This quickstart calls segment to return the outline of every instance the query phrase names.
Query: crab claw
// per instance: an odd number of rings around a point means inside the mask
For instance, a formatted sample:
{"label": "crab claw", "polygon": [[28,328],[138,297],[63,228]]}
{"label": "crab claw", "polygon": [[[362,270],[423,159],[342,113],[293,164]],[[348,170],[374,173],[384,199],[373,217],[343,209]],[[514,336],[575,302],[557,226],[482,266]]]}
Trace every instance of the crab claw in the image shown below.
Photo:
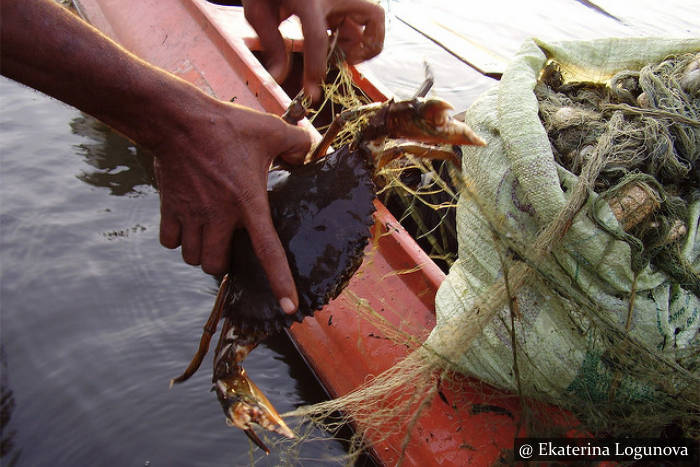
{"label": "crab claw", "polygon": [[485,146],[486,142],[473,131],[469,126],[464,123],[454,119],[449,115],[449,111],[453,110],[453,106],[446,102],[440,99],[431,98],[418,103],[417,116],[422,119],[433,132],[428,132],[424,138],[417,137],[420,141],[428,143],[444,143],[454,145],[468,145]]}
{"label": "crab claw", "polygon": [[269,450],[253,430],[253,423],[267,430],[292,439],[297,438],[283,420],[264,394],[248,377],[244,369],[240,367],[234,375],[216,380],[214,384],[214,389],[221,404],[227,419],[227,424],[241,429],[262,449],[269,455]]}
{"label": "crab claw", "polygon": [[445,101],[437,98],[421,99],[417,98],[413,100],[393,103],[388,107],[385,121],[391,137],[396,138],[405,138],[424,143],[434,144],[467,145],[485,146],[486,142],[481,138],[467,125],[451,117],[449,111],[454,108]]}

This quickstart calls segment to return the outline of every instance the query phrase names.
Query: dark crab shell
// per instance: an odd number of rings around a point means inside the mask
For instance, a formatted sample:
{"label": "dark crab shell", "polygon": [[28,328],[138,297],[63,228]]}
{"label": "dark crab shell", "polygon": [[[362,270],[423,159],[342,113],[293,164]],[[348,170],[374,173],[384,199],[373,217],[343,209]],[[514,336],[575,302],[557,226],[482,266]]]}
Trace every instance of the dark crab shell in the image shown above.
{"label": "dark crab shell", "polygon": [[239,230],[234,237],[232,268],[229,275],[230,283],[225,300],[224,317],[230,320],[242,334],[254,332],[274,333],[290,326],[295,321],[300,322],[339,295],[361,264],[373,221],[375,189],[372,179],[374,168],[369,155],[365,150],[344,147],[318,161],[304,166],[270,171],[268,189],[272,218],[287,256],[299,296],[299,310],[293,315],[285,315],[271,290],[266,276],[253,250],[247,233]]}

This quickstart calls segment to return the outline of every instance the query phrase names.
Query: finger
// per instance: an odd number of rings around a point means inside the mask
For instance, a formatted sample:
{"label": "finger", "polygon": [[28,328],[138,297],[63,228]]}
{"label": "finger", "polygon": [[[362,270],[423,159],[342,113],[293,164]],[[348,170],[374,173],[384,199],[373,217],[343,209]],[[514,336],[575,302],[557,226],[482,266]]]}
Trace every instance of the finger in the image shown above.
{"label": "finger", "polygon": [[[365,60],[373,57],[380,53],[383,48],[385,37],[385,17],[384,10],[379,6],[375,4],[369,4],[367,15],[363,24],[365,26],[363,38],[363,42],[365,45]],[[358,22],[358,18],[352,18]]]}
{"label": "finger", "polygon": [[202,228],[200,224],[184,223],[182,230],[182,255],[185,262],[191,265],[198,265],[202,262],[200,260],[202,236]]}
{"label": "finger", "polygon": [[290,64],[290,60],[286,50],[284,40],[279,30],[278,12],[270,2],[265,2],[255,1],[253,2],[244,2],[244,11],[246,19],[255,30],[258,35],[261,45],[265,53],[266,68],[276,81],[280,82],[284,80],[289,72]]}
{"label": "finger", "polygon": [[160,233],[160,243],[165,247],[171,249],[177,248],[180,244],[181,240],[181,225],[177,218],[166,213],[161,210]]}
{"label": "finger", "polygon": [[337,27],[338,41],[337,45],[344,53],[344,57],[349,64],[355,55],[354,49],[359,47],[362,43],[363,35],[364,33],[363,26],[348,18],[343,18],[341,23]]}
{"label": "finger", "polygon": [[[349,48],[344,48],[348,62],[354,64],[371,58],[380,53],[383,47],[385,35],[385,21],[384,10],[378,5],[367,2],[360,2],[353,5],[353,10],[348,12],[341,26],[341,32],[355,41],[357,34],[357,29],[361,30],[361,37],[354,42],[348,43]],[[341,44],[345,42],[341,40]]]}
{"label": "finger", "polygon": [[359,42],[363,39],[364,31],[364,26],[350,18],[344,17],[340,23],[336,28],[339,34],[339,43],[346,42],[350,44]]}
{"label": "finger", "polygon": [[223,224],[205,224],[202,230],[202,240],[201,263],[202,270],[206,273],[214,275],[222,274],[228,271],[230,264],[233,227]]}
{"label": "finger", "polygon": [[321,92],[319,85],[326,73],[326,60],[328,45],[328,38],[326,21],[318,5],[314,2],[304,2],[300,10],[296,12],[301,22],[304,39],[304,81],[303,85],[306,94],[315,102],[320,98]]}
{"label": "finger", "polygon": [[244,223],[252,242],[253,248],[266,274],[272,290],[284,311],[289,314],[294,313],[298,307],[298,298],[295,286],[285,253],[271,219],[267,199],[262,197],[247,205],[244,211]]}
{"label": "finger", "polygon": [[312,142],[310,133],[305,129],[294,125],[284,124],[284,130],[277,133],[283,137],[277,147],[284,148],[278,156],[288,163],[295,165],[300,165],[304,162],[306,154],[309,152]]}

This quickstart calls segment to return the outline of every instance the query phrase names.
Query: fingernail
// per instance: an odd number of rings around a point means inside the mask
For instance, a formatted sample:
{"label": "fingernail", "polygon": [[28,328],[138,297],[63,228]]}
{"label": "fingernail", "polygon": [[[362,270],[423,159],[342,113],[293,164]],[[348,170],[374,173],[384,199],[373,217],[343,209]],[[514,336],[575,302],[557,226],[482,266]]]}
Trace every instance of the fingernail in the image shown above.
{"label": "fingernail", "polygon": [[291,299],[287,297],[282,297],[279,302],[281,307],[286,314],[292,314],[296,311],[296,307]]}

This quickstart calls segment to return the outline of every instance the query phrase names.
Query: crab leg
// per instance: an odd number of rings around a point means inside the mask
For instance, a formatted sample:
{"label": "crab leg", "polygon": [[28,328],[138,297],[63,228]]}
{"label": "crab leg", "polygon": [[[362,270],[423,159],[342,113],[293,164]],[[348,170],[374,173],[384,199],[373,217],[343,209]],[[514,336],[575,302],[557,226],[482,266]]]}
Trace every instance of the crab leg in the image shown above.
{"label": "crab leg", "polygon": [[[214,361],[213,391],[215,391],[225,413],[228,424],[242,429],[254,443],[268,454],[270,451],[253,430],[253,424],[257,424],[267,430],[275,432],[289,438],[295,438],[295,436],[263,393],[248,377],[246,371],[239,365],[259,343],[268,336],[264,333],[250,333],[244,336],[239,333],[229,320],[225,319],[216,349]],[[186,381],[196,372],[208,351],[211,340],[223,315],[225,300],[228,293],[229,279],[227,274],[222,280],[213,309],[205,325],[198,349],[189,365],[183,374],[171,380],[170,385]]]}
{"label": "crab leg", "polygon": [[253,423],[265,429],[290,438],[296,437],[261,390],[249,379],[245,370],[239,365],[253,349],[263,340],[267,337],[267,333],[249,333],[240,336],[237,329],[229,320],[225,320],[217,347],[214,364],[213,389],[216,393],[227,419],[227,424],[242,429],[254,443],[268,454],[270,451],[253,430]]}
{"label": "crab leg", "polygon": [[386,137],[393,138],[404,138],[423,143],[434,144],[472,145],[481,146],[486,145],[485,141],[476,134],[468,125],[453,118],[448,113],[454,108],[444,100],[433,98],[423,99],[417,98],[410,100],[395,102],[391,101],[371,118],[366,137],[369,140]]}
{"label": "crab leg", "polygon": [[[324,156],[336,136],[347,122],[367,114],[371,114],[369,124],[362,134],[366,141],[375,141],[381,146],[386,137],[397,138],[406,138],[422,143],[434,144],[471,145],[483,146],[487,144],[465,124],[449,116],[448,111],[452,109],[451,105],[440,99],[429,99],[415,98],[410,100],[396,102],[392,100],[382,103],[375,103],[350,110],[346,110],[337,115],[321,141],[307,157],[306,163],[312,162]],[[442,154],[443,157],[431,157],[455,160],[439,147],[435,154]],[[429,154],[424,151],[418,150],[420,154]]]}
{"label": "crab leg", "polygon": [[345,110],[338,114],[336,116],[324,135],[321,141],[315,146],[310,154],[306,158],[305,163],[313,162],[325,156],[333,141],[340,131],[344,127],[347,122],[354,120],[363,115],[378,111],[384,104],[382,103],[373,103],[353,109]]}
{"label": "crab leg", "polygon": [[223,278],[218,291],[214,306],[207,321],[204,326],[204,331],[201,337],[199,346],[193,358],[183,374],[175,378],[170,381],[170,387],[177,383],[181,383],[187,380],[197,371],[208,351],[211,339],[216,332],[217,325],[223,315],[224,301],[228,289],[229,279],[227,273]]}
{"label": "crab leg", "polygon": [[423,159],[444,160],[452,162],[455,166],[460,167],[461,161],[453,149],[448,146],[435,146],[419,143],[405,142],[383,149],[375,158],[376,169],[380,169],[392,161],[405,154],[410,154]]}
{"label": "crab leg", "polygon": [[421,98],[426,97],[428,93],[432,88],[434,84],[434,77],[432,71],[427,62],[424,62],[425,79],[413,97],[416,98]]}

